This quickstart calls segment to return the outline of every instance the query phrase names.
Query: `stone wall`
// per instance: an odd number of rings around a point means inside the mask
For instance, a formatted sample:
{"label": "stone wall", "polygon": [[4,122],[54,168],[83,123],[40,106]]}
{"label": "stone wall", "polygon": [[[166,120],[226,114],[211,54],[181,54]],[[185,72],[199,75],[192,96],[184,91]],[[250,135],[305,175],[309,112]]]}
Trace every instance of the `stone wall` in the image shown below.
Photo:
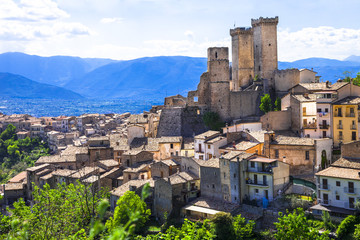
{"label": "stone wall", "polygon": [[300,83],[300,71],[297,69],[288,69],[284,70],[277,70],[274,72],[275,90],[278,92],[288,92],[289,89]]}
{"label": "stone wall", "polygon": [[172,188],[171,184],[167,181],[163,179],[159,179],[155,181],[154,186],[154,215],[159,218],[163,221],[164,220],[165,212],[166,212],[168,216],[169,216],[172,211]]}
{"label": "stone wall", "polygon": [[220,169],[219,168],[211,167],[207,167],[201,166],[200,169],[200,174],[201,178],[200,181],[201,196],[205,197],[214,198],[220,200],[222,200],[221,183]]}
{"label": "stone wall", "polygon": [[278,131],[279,130],[290,130],[291,128],[291,113],[290,109],[285,111],[272,111],[267,113],[260,118],[260,120],[262,124],[263,129],[268,130]]}
{"label": "stone wall", "polygon": [[241,91],[239,92],[230,92],[230,111],[231,115],[230,115],[232,119],[237,119],[255,115],[260,116],[261,114],[259,107],[260,103],[260,97],[262,93],[261,91]]}

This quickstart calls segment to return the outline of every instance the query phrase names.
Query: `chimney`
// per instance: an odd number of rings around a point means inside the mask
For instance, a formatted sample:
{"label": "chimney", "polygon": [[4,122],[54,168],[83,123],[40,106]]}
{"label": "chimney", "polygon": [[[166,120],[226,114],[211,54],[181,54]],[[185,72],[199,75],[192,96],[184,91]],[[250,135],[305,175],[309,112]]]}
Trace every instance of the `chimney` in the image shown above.
{"label": "chimney", "polygon": [[328,81],[326,81],[326,88],[330,88],[330,82]]}
{"label": "chimney", "polygon": [[234,140],[232,143],[234,149],[236,150],[236,144]]}
{"label": "chimney", "polygon": [[168,183],[171,183],[170,178],[169,176],[167,179]]}

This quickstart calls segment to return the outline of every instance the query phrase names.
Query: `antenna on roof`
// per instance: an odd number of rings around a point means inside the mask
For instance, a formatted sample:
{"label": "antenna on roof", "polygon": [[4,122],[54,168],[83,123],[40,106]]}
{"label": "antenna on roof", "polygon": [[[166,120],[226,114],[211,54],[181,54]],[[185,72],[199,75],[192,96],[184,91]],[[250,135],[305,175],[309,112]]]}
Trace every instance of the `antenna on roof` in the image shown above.
{"label": "antenna on roof", "polygon": [[236,21],[234,21],[234,29],[236,25]]}

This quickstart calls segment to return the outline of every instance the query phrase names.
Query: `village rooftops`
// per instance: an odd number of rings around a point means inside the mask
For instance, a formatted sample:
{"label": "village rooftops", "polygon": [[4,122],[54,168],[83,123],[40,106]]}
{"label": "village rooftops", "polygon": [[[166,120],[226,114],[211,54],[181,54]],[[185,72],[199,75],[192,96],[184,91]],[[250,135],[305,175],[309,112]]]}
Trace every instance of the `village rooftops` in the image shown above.
{"label": "village rooftops", "polygon": [[264,143],[264,134],[268,132],[264,130],[260,130],[262,131],[255,131],[245,132],[249,135],[255,140],[259,142],[260,143]]}
{"label": "village rooftops", "polygon": [[249,160],[249,161],[254,162],[269,163],[275,162],[278,160],[276,159],[265,158],[260,156],[255,156],[255,157]]}
{"label": "village rooftops", "polygon": [[285,145],[290,145],[307,146],[314,146],[314,139],[309,138],[305,138],[281,135],[276,135],[275,140],[270,142],[272,143],[270,144]]}
{"label": "village rooftops", "polygon": [[24,185],[21,183],[9,183],[5,184],[5,191],[16,190],[22,190],[24,189]]}
{"label": "village rooftops", "polygon": [[88,154],[88,148],[86,147],[78,147],[70,145],[68,145],[66,149],[62,151],[60,155],[62,156],[69,155],[86,154]]}
{"label": "village rooftops", "polygon": [[183,149],[194,149],[194,139],[192,138],[184,138],[183,141]]}
{"label": "village rooftops", "polygon": [[95,174],[101,169],[97,167],[85,167],[83,168],[78,170],[78,171],[71,175],[69,177],[73,178],[78,179],[88,176],[90,174]]}
{"label": "village rooftops", "polygon": [[147,114],[140,114],[136,115],[131,115],[129,118],[129,123],[134,124],[144,124],[148,123],[148,117],[144,117],[146,116],[150,116]]}
{"label": "village rooftops", "polygon": [[335,105],[359,105],[360,103],[360,97],[356,96],[352,96],[350,97],[346,97],[342,99],[332,103]]}
{"label": "village rooftops", "polygon": [[240,208],[240,206],[236,204],[228,202],[211,199],[203,197],[198,197],[200,198],[197,198],[193,201],[188,204],[185,208],[191,206],[195,206],[202,207],[208,209],[212,209],[218,211],[232,213]]}
{"label": "village rooftops", "polygon": [[230,150],[245,151],[256,146],[260,144],[261,143],[248,141],[241,140],[243,141],[239,141],[235,142],[235,146],[233,143],[230,143],[221,148],[221,149]]}
{"label": "village rooftops", "polygon": [[40,179],[47,180],[53,177],[53,172],[51,172],[45,175],[40,177]]}
{"label": "village rooftops", "polygon": [[161,162],[169,166],[176,166],[181,164],[177,163],[174,159],[169,159],[160,161],[158,162]]}
{"label": "village rooftops", "polygon": [[112,159],[109,159],[105,160],[101,160],[97,162],[107,167],[114,167],[119,166],[119,163],[116,161]]}
{"label": "village rooftops", "polygon": [[310,94],[304,93],[306,94],[297,94],[291,96],[300,102],[316,102],[317,97],[316,94]]}
{"label": "village rooftops", "polygon": [[194,137],[196,139],[201,139],[206,140],[210,138],[216,137],[216,136],[220,135],[220,132],[218,131],[214,131],[210,130]]}
{"label": "village rooftops", "polygon": [[41,165],[32,167],[25,169],[28,171],[32,172],[40,170],[46,168],[50,166],[50,164],[43,164]]}
{"label": "village rooftops", "polygon": [[61,163],[76,162],[76,156],[74,155],[63,155],[65,156],[57,155],[53,155],[51,156],[43,156],[39,158],[36,162],[36,164],[40,164],[47,163],[52,164]]}
{"label": "village rooftops", "polygon": [[343,157],[339,159],[338,160],[331,164],[331,166],[344,168],[348,168],[360,170],[360,159],[350,158],[345,158]]}
{"label": "village rooftops", "polygon": [[331,90],[335,90],[335,91],[343,87],[348,84],[350,83],[346,82],[337,82],[333,84],[325,82],[320,82],[322,83],[301,83],[297,84],[299,85],[310,91],[316,91]]}
{"label": "village rooftops", "polygon": [[246,159],[254,155],[253,153],[247,153],[234,151],[230,151],[230,152],[225,154],[220,157],[220,159],[222,158],[230,160],[234,160],[233,159],[237,161],[237,158],[238,156],[240,161],[244,159]]}
{"label": "village rooftops", "polygon": [[126,193],[128,191],[132,190],[132,188],[134,188],[136,189],[141,187],[148,183],[150,184],[150,187],[154,187],[154,180],[152,179],[142,180],[144,179],[138,179],[136,180],[131,180],[123,184],[117,188],[111,191],[110,193],[113,195],[120,197]]}
{"label": "village rooftops", "polygon": [[8,183],[21,183],[25,181],[26,181],[27,176],[27,172],[26,171],[22,171],[24,172],[21,172],[9,180],[8,179]]}
{"label": "village rooftops", "polygon": [[206,160],[194,159],[195,162],[201,166],[204,167],[219,168],[219,158],[211,158],[213,159]]}
{"label": "village rooftops", "polygon": [[146,171],[146,169],[145,168],[150,166],[151,162],[147,162],[149,163],[144,163],[136,165],[133,167],[126,168],[123,172],[137,173],[139,172]]}
{"label": "village rooftops", "polygon": [[182,142],[182,137],[176,136],[174,137],[162,137],[159,139],[159,143],[178,143]]}
{"label": "village rooftops", "polygon": [[330,167],[327,168],[315,174],[317,176],[332,177],[336,178],[340,178],[356,180],[360,181],[360,173],[359,169],[343,168],[330,166]]}
{"label": "village rooftops", "polygon": [[196,180],[200,179],[195,175],[188,172],[180,172],[172,175],[167,178],[165,178],[163,179],[169,181],[171,185],[181,184],[184,183],[195,180]]}
{"label": "village rooftops", "polygon": [[55,176],[58,176],[67,177],[75,173],[76,171],[77,170],[62,169],[58,169],[55,171],[51,173]]}
{"label": "village rooftops", "polygon": [[226,137],[222,136],[218,136],[216,137],[211,139],[205,142],[211,144],[212,144],[220,141],[224,139],[226,139]]}

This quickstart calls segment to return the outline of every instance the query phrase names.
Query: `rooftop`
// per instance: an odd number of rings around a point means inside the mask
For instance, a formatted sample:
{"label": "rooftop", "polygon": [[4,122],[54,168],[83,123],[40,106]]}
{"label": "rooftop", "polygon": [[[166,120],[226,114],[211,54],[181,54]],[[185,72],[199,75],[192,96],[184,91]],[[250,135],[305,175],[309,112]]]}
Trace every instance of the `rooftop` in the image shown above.
{"label": "rooftop", "polygon": [[360,159],[346,158],[342,157],[336,161],[335,162],[331,164],[331,166],[338,167],[347,168],[356,169],[360,170]]}
{"label": "rooftop", "polygon": [[315,175],[320,176],[330,177],[339,178],[349,179],[356,180],[360,181],[360,178],[359,169],[343,168],[331,166],[327,168],[315,174]]}
{"label": "rooftop", "polygon": [[346,82],[337,82],[333,84],[327,84],[326,82],[322,82],[320,83],[300,83],[298,84],[308,90],[313,91],[330,90],[337,90],[350,83]]}
{"label": "rooftop", "polygon": [[188,172],[180,172],[172,175],[167,178],[163,178],[166,180],[168,179],[170,180],[170,184],[173,185],[185,183],[189,181],[198,180],[199,178],[195,175]]}
{"label": "rooftop", "polygon": [[347,97],[337,101],[332,104],[336,105],[359,105],[360,103],[360,97],[356,96],[351,96],[353,97]]}
{"label": "rooftop", "polygon": [[5,190],[9,190],[7,191],[14,190],[20,190],[24,189],[24,185],[21,183],[9,183],[5,184]]}
{"label": "rooftop", "polygon": [[297,95],[292,95],[293,99],[294,98],[300,102],[315,102],[317,98],[316,95],[317,94],[295,94]]}
{"label": "rooftop", "polygon": [[207,167],[219,168],[219,158],[211,158],[213,159],[205,160],[194,159],[194,161],[200,165],[200,166]]}
{"label": "rooftop", "polygon": [[204,139],[204,140],[211,137],[215,137],[215,136],[220,134],[220,132],[218,131],[209,130],[209,131],[203,133],[199,135],[195,136],[195,139]]}
{"label": "rooftop", "polygon": [[280,135],[276,135],[275,140],[271,142],[271,144],[286,145],[291,145],[310,146],[314,146],[315,142],[314,139],[310,138],[305,138],[290,136]]}
{"label": "rooftop", "polygon": [[127,182],[123,184],[117,188],[111,191],[110,194],[120,197],[126,193],[126,192],[130,190],[130,187],[134,187],[137,188],[141,187],[147,183],[149,183],[151,188],[152,187],[154,186],[154,181],[153,179],[141,180],[143,179],[138,179],[136,180],[132,180]]}

